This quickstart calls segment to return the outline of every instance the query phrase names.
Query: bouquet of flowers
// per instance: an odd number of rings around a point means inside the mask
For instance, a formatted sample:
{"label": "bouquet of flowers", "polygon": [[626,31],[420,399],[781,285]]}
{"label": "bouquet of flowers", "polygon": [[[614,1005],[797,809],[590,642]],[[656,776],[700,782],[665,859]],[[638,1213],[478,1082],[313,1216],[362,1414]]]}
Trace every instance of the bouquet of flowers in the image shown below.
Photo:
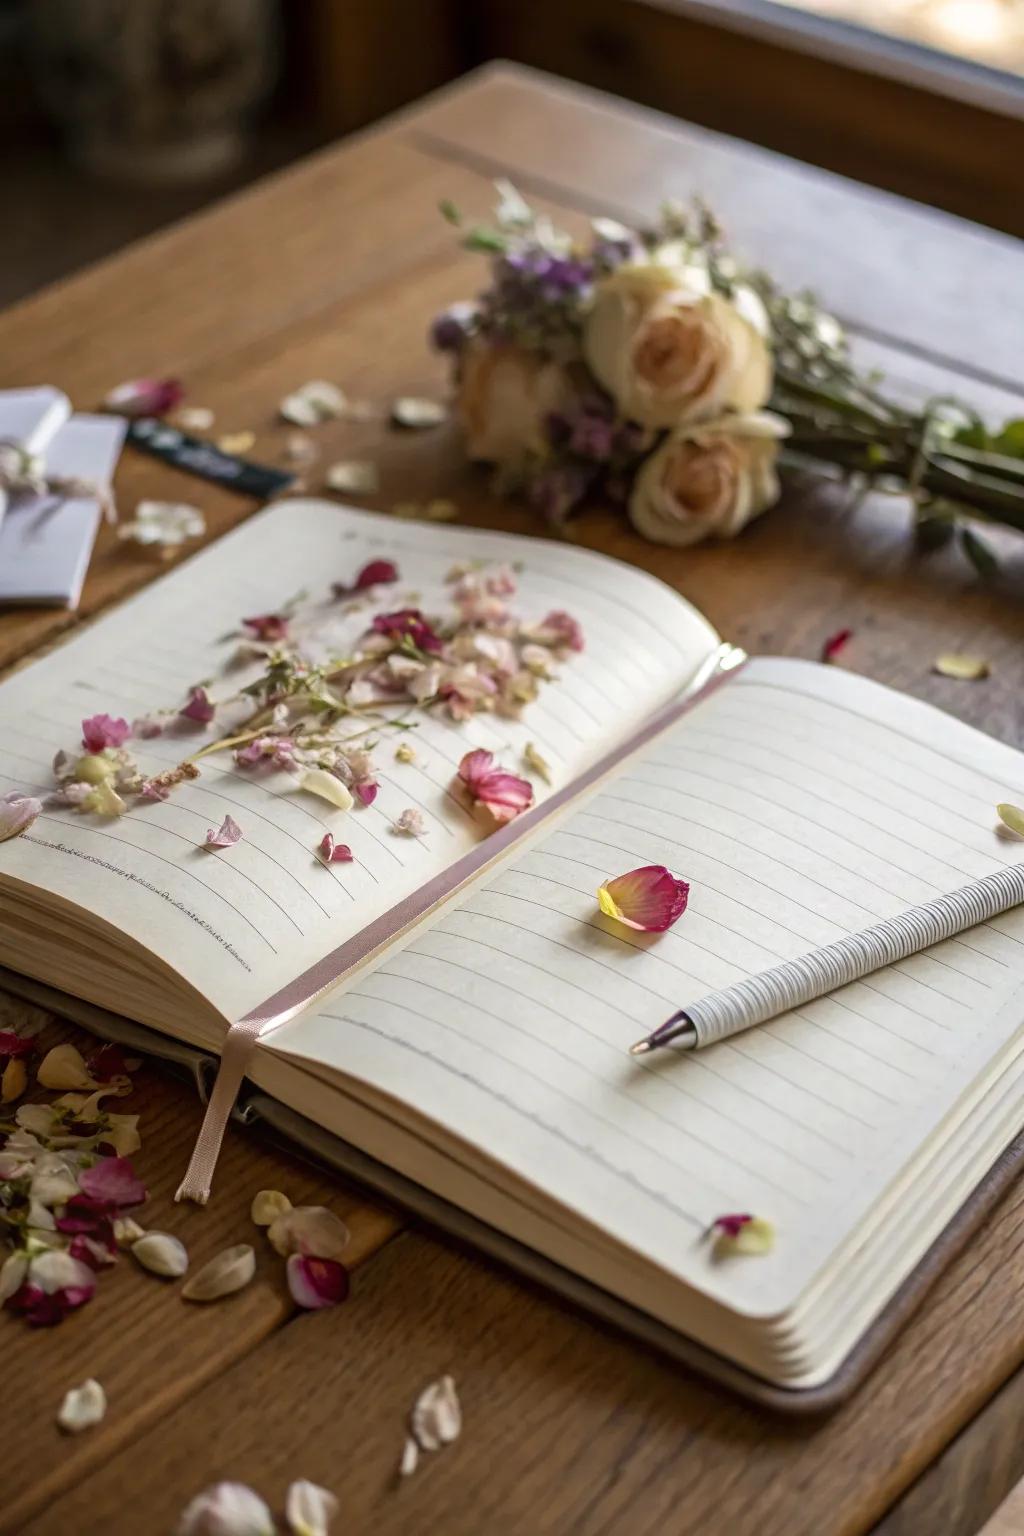
{"label": "bouquet of flowers", "polygon": [[841,325],[809,293],[786,294],[763,272],[744,269],[728,250],[710,210],[667,205],[650,228],[633,229],[609,219],[594,219],[587,243],[576,242],[534,211],[509,183],[500,183],[494,223],[466,228],[456,207],[441,205],[466,247],[490,257],[492,280],[476,301],[452,306],[432,326],[432,343],[453,357],[457,406],[470,458],[494,464],[501,492],[526,495],[558,527],[579,507],[598,498],[621,506],[639,533],[657,543],[678,546],[733,536],[778,499],[780,467],[844,478],[856,491],[892,491],[911,501],[919,541],[929,549],[955,538],[981,573],[992,571],[996,558],[976,529],[985,520],[1024,529],[1024,418],[992,432],[968,404],[944,396],[913,409],[882,394],[877,377],[857,370]]}

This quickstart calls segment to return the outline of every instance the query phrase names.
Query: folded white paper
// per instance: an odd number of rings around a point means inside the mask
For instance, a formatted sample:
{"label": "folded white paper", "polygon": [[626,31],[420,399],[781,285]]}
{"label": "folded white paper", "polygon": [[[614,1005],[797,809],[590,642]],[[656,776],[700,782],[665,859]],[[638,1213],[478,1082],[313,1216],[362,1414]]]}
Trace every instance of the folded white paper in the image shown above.
{"label": "folded white paper", "polygon": [[[0,390],[0,443],[15,444],[29,454],[44,454],[53,436],[72,414],[70,402],[64,393],[50,385],[22,389]],[[6,491],[0,486],[0,522],[2,522],[8,499]]]}
{"label": "folded white paper", "polygon": [[[0,528],[0,604],[35,604],[76,608],[102,514],[99,499],[93,496],[62,499],[55,495],[13,497]],[[57,430],[44,451],[48,475],[92,481],[101,489],[109,488],[124,439],[126,423],[119,417],[104,415],[75,415]]]}

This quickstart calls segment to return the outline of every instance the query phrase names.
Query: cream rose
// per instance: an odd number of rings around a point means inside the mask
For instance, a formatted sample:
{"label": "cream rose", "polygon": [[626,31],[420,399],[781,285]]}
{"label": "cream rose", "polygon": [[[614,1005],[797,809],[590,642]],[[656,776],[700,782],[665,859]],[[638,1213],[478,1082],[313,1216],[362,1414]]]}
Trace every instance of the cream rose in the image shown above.
{"label": "cream rose", "polygon": [[641,465],[633,487],[628,510],[633,526],[646,538],[658,544],[685,547],[711,537],[730,538],[774,503],[780,493],[776,467],[778,441],[789,431],[787,422],[767,412],[741,416],[731,416],[677,431]]}
{"label": "cream rose", "polygon": [[749,288],[740,288],[732,301],[710,290],[706,272],[653,263],[621,266],[598,286],[584,327],[583,350],[592,372],[612,395],[623,415],[645,426],[667,428],[715,417],[727,410],[754,412],[768,400],[772,381],[771,355],[766,340],[767,318],[758,296]]}
{"label": "cream rose", "polygon": [[513,465],[546,448],[545,426],[548,415],[567,406],[572,392],[567,374],[559,364],[510,343],[493,343],[480,338],[469,343],[460,356],[457,405],[470,459]]}

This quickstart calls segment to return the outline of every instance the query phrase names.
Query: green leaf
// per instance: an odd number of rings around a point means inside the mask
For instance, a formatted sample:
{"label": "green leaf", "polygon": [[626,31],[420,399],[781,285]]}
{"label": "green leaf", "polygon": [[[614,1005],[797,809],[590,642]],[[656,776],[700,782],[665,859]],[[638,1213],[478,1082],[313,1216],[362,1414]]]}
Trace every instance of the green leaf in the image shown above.
{"label": "green leaf", "polygon": [[962,548],[980,576],[987,579],[991,578],[998,572],[999,566],[998,558],[987,544],[965,526],[960,531],[960,540]]}
{"label": "green leaf", "polygon": [[982,424],[973,424],[959,429],[953,434],[953,440],[957,443],[970,448],[983,451],[987,450],[990,445],[989,435]]}
{"label": "green leaf", "polygon": [[1024,458],[1024,419],[1014,419],[1006,423],[1000,433],[993,438],[991,445],[993,450],[1008,456]]}
{"label": "green leaf", "polygon": [[477,227],[470,231],[463,240],[464,248],[470,251],[479,252],[501,253],[507,249],[507,240],[505,236],[496,231],[483,227]]}
{"label": "green leaf", "polygon": [[439,210],[443,218],[450,224],[456,227],[460,226],[462,222],[462,217],[461,213],[455,204],[449,199],[443,199],[439,205]]}

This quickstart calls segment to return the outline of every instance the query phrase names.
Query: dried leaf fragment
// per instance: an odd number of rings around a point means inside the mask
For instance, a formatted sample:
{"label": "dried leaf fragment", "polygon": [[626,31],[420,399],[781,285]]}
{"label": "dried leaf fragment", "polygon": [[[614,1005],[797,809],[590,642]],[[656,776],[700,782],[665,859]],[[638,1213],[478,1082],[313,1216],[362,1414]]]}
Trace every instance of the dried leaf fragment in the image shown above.
{"label": "dried leaf fragment", "polygon": [[990,666],[986,658],[962,653],[946,653],[937,657],[933,663],[933,671],[948,678],[970,681],[985,679],[990,673]]}
{"label": "dried leaf fragment", "polygon": [[379,488],[379,473],[376,465],[369,461],[352,460],[335,462],[326,470],[325,484],[331,490],[344,494],[375,494]]}
{"label": "dried leaf fragment", "polygon": [[202,1266],[183,1287],[181,1293],[183,1299],[203,1303],[217,1300],[241,1290],[253,1279],[255,1272],[255,1253],[250,1244],[239,1244],[226,1249]]}
{"label": "dried leaf fragment", "polygon": [[427,1385],[415,1401],[410,1417],[410,1425],[413,1437],[421,1450],[435,1451],[457,1439],[462,1429],[461,1407],[453,1379],[449,1374]]}
{"label": "dried leaf fragment", "polygon": [[1003,825],[1018,836],[1024,838],[1024,810],[1010,803],[1001,803],[996,806],[997,813]]}
{"label": "dried leaf fragment", "polygon": [[57,1424],[68,1433],[77,1433],[100,1422],[106,1414],[107,1402],[103,1388],[95,1379],[89,1378],[80,1386],[69,1390],[63,1400],[57,1416]]}
{"label": "dried leaf fragment", "polygon": [[261,1190],[254,1196],[251,1206],[251,1219],[255,1225],[268,1228],[281,1216],[292,1210],[292,1204],[286,1195],[278,1190]]}

